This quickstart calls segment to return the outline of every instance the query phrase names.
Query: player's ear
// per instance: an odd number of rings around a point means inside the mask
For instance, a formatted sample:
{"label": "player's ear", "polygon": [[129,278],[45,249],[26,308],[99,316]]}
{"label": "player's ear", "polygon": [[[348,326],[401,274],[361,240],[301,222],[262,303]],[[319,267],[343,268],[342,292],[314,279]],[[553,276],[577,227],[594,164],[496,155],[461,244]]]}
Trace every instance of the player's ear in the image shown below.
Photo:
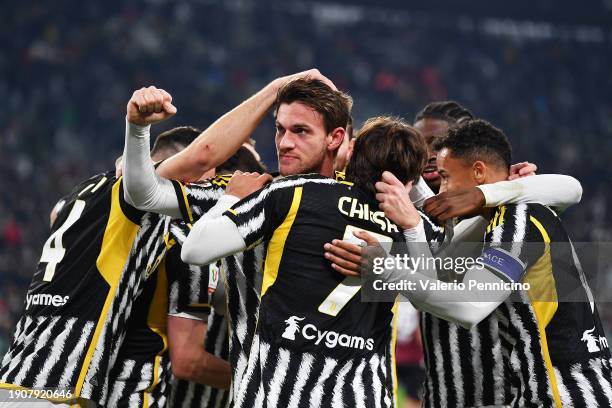
{"label": "player's ear", "polygon": [[343,141],[346,133],[345,129],[341,127],[338,127],[328,134],[327,141],[327,149],[331,151],[335,151],[339,148]]}
{"label": "player's ear", "polygon": [[485,163],[481,161],[477,161],[473,163],[472,168],[472,175],[474,180],[477,184],[478,185],[484,184],[486,179],[487,169],[487,167]]}

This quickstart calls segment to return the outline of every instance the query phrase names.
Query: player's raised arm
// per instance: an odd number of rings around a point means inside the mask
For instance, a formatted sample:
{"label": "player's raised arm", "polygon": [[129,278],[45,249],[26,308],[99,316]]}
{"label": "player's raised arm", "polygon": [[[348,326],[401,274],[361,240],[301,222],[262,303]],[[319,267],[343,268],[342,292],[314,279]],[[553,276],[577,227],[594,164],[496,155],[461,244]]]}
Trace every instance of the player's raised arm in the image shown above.
{"label": "player's raised arm", "polygon": [[222,116],[203,132],[189,147],[166,161],[158,168],[158,172],[162,177],[189,182],[197,181],[203,173],[219,165],[236,152],[243,143],[247,142],[253,132],[272,107],[279,89],[288,82],[300,78],[318,79],[330,86],[332,89],[336,89],[333,83],[316,69],[310,70],[275,79],[258,92],[227,113]]}
{"label": "player's raised arm", "polygon": [[156,173],[150,155],[150,126],[174,115],[177,110],[172,104],[172,97],[166,91],[153,87],[148,87],[135,91],[127,105],[125,145],[123,157],[124,169],[124,191],[126,201],[137,208],[146,211],[154,211],[175,217],[180,217],[181,213],[172,182],[161,178]]}

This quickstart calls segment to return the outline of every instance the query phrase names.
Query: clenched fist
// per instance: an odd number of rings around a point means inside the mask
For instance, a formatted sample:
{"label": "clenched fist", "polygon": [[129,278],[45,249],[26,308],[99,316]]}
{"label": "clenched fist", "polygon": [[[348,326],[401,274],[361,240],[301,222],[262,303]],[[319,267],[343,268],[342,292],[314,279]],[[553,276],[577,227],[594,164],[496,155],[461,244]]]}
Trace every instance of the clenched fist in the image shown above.
{"label": "clenched fist", "polygon": [[127,105],[127,120],[131,123],[142,126],[158,123],[176,114],[177,108],[172,103],[172,96],[164,90],[151,86],[147,88],[142,88],[134,92],[130,100]]}

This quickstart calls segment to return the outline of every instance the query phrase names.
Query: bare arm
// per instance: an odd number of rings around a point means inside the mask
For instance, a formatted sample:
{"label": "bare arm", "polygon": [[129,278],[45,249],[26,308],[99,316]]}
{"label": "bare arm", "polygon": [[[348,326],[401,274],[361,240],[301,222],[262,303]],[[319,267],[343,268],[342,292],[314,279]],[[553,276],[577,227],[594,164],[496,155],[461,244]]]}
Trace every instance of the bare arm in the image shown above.
{"label": "bare arm", "polygon": [[189,147],[165,161],[158,169],[158,174],[164,178],[192,182],[197,181],[203,173],[219,165],[229,158],[249,137],[272,107],[278,91],[283,85],[292,80],[303,77],[309,77],[322,80],[335,89],[332,83],[317,70],[313,69],[308,71],[276,79],[270,83],[257,93],[221,117],[202,133]]}
{"label": "bare arm", "polygon": [[177,378],[208,385],[215,388],[228,389],[231,383],[231,369],[228,362],[213,355],[205,350],[204,345],[207,328],[205,321],[168,315],[168,341],[173,373]]}

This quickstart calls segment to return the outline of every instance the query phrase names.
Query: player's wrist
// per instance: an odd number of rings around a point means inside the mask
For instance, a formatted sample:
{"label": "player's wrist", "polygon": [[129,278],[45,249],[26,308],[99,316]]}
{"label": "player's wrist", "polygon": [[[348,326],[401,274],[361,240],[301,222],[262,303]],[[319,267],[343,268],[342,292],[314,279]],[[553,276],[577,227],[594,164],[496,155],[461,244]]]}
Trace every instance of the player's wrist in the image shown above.
{"label": "player's wrist", "polygon": [[147,124],[143,125],[131,122],[126,115],[126,126],[128,131],[128,135],[131,137],[141,138],[145,138],[150,136],[150,129],[151,125]]}

